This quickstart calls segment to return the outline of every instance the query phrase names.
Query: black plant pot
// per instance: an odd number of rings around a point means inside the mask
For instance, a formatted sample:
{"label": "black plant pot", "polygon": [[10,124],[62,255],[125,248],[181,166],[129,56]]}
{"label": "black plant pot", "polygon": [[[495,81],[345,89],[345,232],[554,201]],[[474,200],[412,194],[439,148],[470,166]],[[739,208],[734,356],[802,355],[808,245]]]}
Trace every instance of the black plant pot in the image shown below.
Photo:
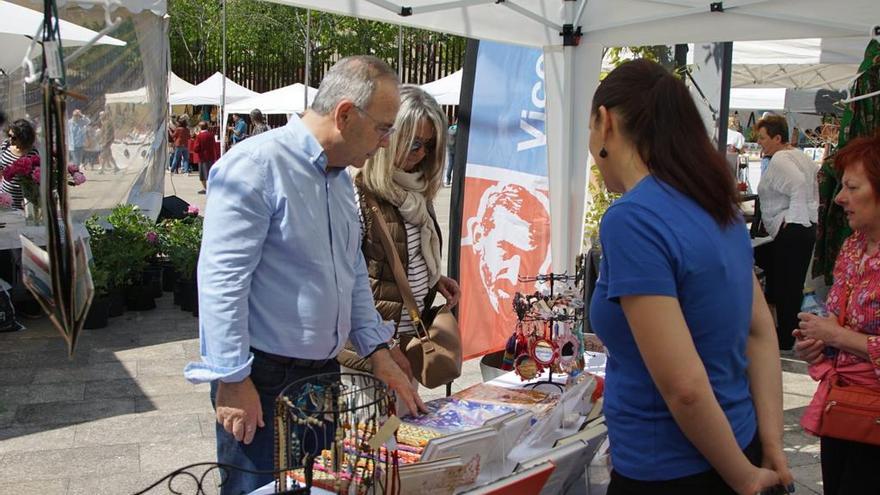
{"label": "black plant pot", "polygon": [[170,263],[162,264],[162,287],[163,291],[167,292],[171,292],[175,290],[176,285],[179,275],[177,271]]}
{"label": "black plant pot", "polygon": [[189,280],[178,280],[176,293],[177,295],[177,300],[180,305],[180,310],[192,312],[195,308],[197,304],[198,295],[197,294],[197,285],[195,281]]}
{"label": "black plant pot", "polygon": [[163,269],[161,266],[153,265],[148,265],[144,270],[142,276],[142,281],[143,285],[149,288],[151,295],[155,298],[161,297],[163,293]]}
{"label": "black plant pot", "polygon": [[125,304],[127,309],[131,311],[142,311],[151,310],[156,308],[155,300],[150,287],[143,285],[133,285],[135,286],[130,286],[125,289]]}
{"label": "black plant pot", "polygon": [[98,329],[108,327],[108,321],[110,305],[110,298],[106,296],[99,297],[95,296],[93,299],[85,320],[84,323],[83,328],[88,329]]}
{"label": "black plant pot", "polygon": [[109,304],[108,315],[111,317],[121,316],[125,310],[125,298],[122,290],[118,288],[113,288],[108,295]]}

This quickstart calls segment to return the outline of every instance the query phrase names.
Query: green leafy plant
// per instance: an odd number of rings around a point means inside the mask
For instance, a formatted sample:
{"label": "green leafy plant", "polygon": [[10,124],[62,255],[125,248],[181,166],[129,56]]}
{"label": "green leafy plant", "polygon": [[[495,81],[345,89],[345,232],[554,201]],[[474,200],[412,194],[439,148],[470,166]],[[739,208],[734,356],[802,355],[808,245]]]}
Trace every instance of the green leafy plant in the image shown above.
{"label": "green leafy plant", "polygon": [[[159,248],[158,236],[152,222],[134,205],[123,204],[115,206],[104,222],[95,215],[86,220],[86,227],[89,232],[94,263],[93,280],[96,272],[108,291],[114,289],[141,282],[142,273],[151,256],[155,256]],[[153,233],[154,242],[150,242],[148,233]]]}
{"label": "green leafy plant", "polygon": [[183,280],[194,280],[196,273],[199,252],[201,244],[203,219],[196,214],[189,214],[186,218],[163,221],[161,225],[164,252]]}
{"label": "green leafy plant", "polygon": [[605,186],[597,165],[593,163],[590,168],[590,175],[587,188],[587,195],[592,199],[585,213],[584,226],[585,226],[583,243],[585,247],[592,245],[598,248],[599,229],[602,218],[607,210],[615,200],[619,198],[621,194],[613,193],[607,190]]}

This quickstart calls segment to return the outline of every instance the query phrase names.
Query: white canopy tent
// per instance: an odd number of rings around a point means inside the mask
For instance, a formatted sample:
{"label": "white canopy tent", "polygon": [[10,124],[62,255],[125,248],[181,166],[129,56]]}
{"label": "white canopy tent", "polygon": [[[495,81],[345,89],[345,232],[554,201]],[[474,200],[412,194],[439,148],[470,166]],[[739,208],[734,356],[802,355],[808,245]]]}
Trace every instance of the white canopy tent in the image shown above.
{"label": "white canopy tent", "polygon": [[453,1],[410,0],[404,3],[381,0],[354,2],[347,0],[273,0],[280,3],[476,38],[544,48],[547,111],[547,142],[551,199],[552,248],[555,271],[573,271],[574,256],[580,249],[583,230],[589,133],[588,119],[591,97],[598,83],[603,46],[622,46],[767,39],[863,37],[880,19],[875,0],[843,0],[836,2],[821,0],[733,0],[710,3],[703,0],[536,0],[531,2],[471,0]]}
{"label": "white canopy tent", "polygon": [[[106,104],[134,103],[134,104],[143,103],[148,103],[147,90],[146,86],[133,90],[124,92],[105,94],[105,100]],[[169,95],[174,95],[188,91],[196,86],[181,78],[172,72],[169,72],[168,79],[168,87]]]}
{"label": "white canopy tent", "polygon": [[[4,0],[0,0],[0,46],[4,47],[0,53],[0,70],[8,74],[20,68],[24,57],[31,42],[43,22],[44,16],[42,12],[8,2]],[[81,46],[96,36],[97,32],[67,21],[61,20],[59,27],[63,46]],[[97,40],[97,44],[120,46],[126,46],[125,42],[109,36],[102,36]],[[38,53],[33,52],[32,57]]]}
{"label": "white canopy tent", "polygon": [[462,80],[463,70],[461,69],[451,74],[432,82],[421,85],[421,88],[434,97],[440,105],[458,105],[459,103]]}
{"label": "white canopy tent", "polygon": [[[175,105],[211,105],[218,106],[222,104],[222,89],[224,77],[220,72],[216,72],[206,80],[200,83],[189,90],[171,96],[169,99],[170,104]],[[236,83],[228,78],[226,78],[226,99],[227,103],[236,101],[255,96],[259,94],[244,87]]]}
{"label": "white canopy tent", "polygon": [[[291,85],[263,93],[256,96],[231,103],[226,106],[225,113],[246,113],[254,109],[258,109],[264,114],[290,114],[303,112],[304,92],[305,86],[299,82]],[[317,88],[308,87],[307,94],[309,106],[317,93]]]}

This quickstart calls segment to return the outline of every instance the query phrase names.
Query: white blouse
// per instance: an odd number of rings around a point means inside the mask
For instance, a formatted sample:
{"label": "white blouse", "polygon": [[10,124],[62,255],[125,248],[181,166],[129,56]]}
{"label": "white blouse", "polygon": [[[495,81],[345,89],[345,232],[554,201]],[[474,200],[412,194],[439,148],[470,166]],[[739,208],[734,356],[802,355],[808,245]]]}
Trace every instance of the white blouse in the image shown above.
{"label": "white blouse", "polygon": [[784,222],[797,224],[809,227],[811,223],[817,223],[819,202],[817,178],[818,166],[799,150],[782,150],[774,154],[766,171],[761,178],[758,188],[758,192],[763,223],[771,237],[775,238]]}

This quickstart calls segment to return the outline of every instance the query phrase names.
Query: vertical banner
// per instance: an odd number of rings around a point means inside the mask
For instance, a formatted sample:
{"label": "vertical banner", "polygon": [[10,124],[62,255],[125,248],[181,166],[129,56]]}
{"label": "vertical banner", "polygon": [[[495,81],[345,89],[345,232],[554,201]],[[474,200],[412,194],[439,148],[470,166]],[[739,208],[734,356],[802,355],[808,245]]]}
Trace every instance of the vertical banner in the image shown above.
{"label": "vertical banner", "polygon": [[518,277],[550,272],[550,215],[545,126],[545,96],[543,54],[541,50],[483,41],[478,47],[465,176],[461,227],[460,282],[462,293],[459,314],[465,360],[502,349],[513,330],[516,318],[511,305],[515,292],[535,292],[535,283],[519,283]]}

